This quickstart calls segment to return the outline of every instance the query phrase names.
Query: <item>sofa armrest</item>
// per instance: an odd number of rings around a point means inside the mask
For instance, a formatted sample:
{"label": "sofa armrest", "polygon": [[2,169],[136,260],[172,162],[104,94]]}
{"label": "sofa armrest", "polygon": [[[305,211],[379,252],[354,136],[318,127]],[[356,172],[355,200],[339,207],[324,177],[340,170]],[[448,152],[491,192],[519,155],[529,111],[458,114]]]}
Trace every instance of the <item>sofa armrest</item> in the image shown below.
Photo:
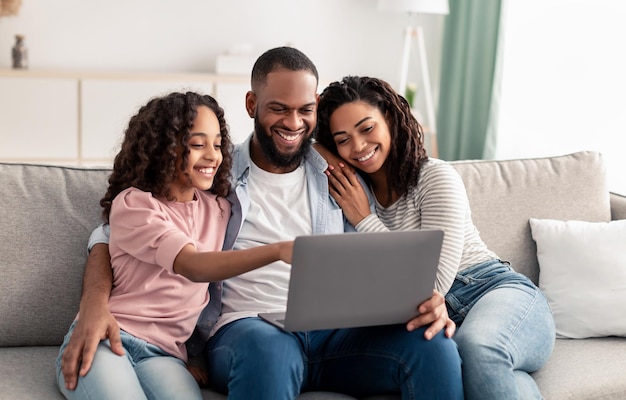
{"label": "sofa armrest", "polygon": [[610,195],[611,219],[614,220],[622,219],[626,219],[626,196],[619,194],[611,192]]}

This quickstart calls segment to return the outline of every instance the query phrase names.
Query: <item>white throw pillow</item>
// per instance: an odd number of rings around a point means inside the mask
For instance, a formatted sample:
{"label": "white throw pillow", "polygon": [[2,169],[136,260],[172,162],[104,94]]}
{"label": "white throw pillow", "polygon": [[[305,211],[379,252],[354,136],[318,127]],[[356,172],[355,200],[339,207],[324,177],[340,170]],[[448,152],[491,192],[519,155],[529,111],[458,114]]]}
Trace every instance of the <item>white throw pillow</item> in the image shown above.
{"label": "white throw pillow", "polygon": [[539,279],[539,286],[546,296],[552,309],[556,325],[557,337],[578,338],[613,336],[626,336],[626,220],[596,223],[577,221],[564,221],[530,218],[530,224],[532,236],[537,245],[537,255],[540,268]]}

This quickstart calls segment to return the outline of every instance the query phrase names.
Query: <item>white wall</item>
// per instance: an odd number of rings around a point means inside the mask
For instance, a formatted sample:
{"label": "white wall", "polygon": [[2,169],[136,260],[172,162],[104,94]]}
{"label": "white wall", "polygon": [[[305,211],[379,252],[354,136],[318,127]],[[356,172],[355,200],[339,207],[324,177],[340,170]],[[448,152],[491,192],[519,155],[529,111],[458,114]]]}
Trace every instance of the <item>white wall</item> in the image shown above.
{"label": "white wall", "polygon": [[[370,75],[385,79],[395,86],[399,83],[399,70],[404,26],[409,22],[409,15],[376,10],[376,0],[315,0],[311,1],[289,0],[155,0],[24,0],[19,15],[0,19],[0,68],[12,65],[10,55],[14,34],[25,34],[29,52],[30,68],[83,69],[114,71],[197,72],[215,72],[216,55],[243,44],[249,46],[254,57],[272,47],[288,44],[302,49],[316,64],[323,80],[336,80],[347,74]],[[433,83],[438,81],[441,36],[444,16],[419,15],[416,21],[424,26]],[[417,61],[409,79],[418,82]]]}

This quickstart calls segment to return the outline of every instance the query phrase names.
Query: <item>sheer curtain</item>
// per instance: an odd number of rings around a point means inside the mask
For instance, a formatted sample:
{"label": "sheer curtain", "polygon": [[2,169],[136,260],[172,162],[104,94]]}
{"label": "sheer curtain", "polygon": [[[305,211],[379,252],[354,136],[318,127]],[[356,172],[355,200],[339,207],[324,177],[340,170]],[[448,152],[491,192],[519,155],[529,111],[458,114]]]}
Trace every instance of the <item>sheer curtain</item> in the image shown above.
{"label": "sheer curtain", "polygon": [[626,132],[626,57],[624,53],[626,33],[626,3],[622,0],[504,0],[502,19],[502,51],[499,55],[502,69],[498,96],[493,97],[497,102],[497,116],[492,115],[493,136],[491,141],[496,159],[559,155],[582,150],[596,150],[602,153],[607,163],[610,190],[626,195],[626,146],[622,145]]}

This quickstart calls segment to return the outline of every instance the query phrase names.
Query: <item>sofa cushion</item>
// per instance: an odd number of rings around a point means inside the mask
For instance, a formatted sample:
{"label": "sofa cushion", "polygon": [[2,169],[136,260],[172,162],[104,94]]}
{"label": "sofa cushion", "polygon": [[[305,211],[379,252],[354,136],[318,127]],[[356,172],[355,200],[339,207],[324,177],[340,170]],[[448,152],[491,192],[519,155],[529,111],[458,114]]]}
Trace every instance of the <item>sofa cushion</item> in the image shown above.
{"label": "sofa cushion", "polygon": [[59,350],[59,346],[35,346],[33,347],[18,347],[0,348],[0,373],[2,377],[0,381],[0,399],[16,399],[61,400],[65,399],[56,385],[55,368],[55,361]]}
{"label": "sofa cushion", "polygon": [[543,397],[547,400],[593,399],[600,400],[623,400],[626,388],[626,339],[609,337],[607,338],[577,339],[557,339],[554,350],[546,365],[532,375],[539,387]]}
{"label": "sofa cushion", "polygon": [[566,220],[573,219],[595,222],[602,221],[609,221],[611,217],[609,194],[607,186],[605,165],[599,152],[584,151],[562,156],[500,161],[491,160],[483,161],[458,161],[451,163],[459,172],[465,184],[471,206],[473,220],[487,246],[503,259],[510,261],[516,270],[527,275],[537,284],[539,270],[535,244],[531,237],[528,217]]}
{"label": "sofa cushion", "polygon": [[104,169],[79,169],[73,168],[0,163],[0,198],[3,204],[0,208],[0,255],[0,291],[2,298],[0,305],[0,346],[59,345],[78,309],[83,271],[86,259],[86,246],[90,232],[101,222],[99,202],[106,189],[109,171]]}
{"label": "sofa cushion", "polygon": [[612,219],[615,220],[622,219],[626,219],[626,196],[622,194],[612,193],[610,194],[611,204],[611,211]]}
{"label": "sofa cushion", "polygon": [[537,246],[537,253],[540,267],[539,286],[546,296],[553,312],[557,335],[561,337],[576,338],[615,336],[626,336],[626,319],[617,317],[626,313],[626,220],[594,223],[574,220],[566,221],[530,218],[530,223],[532,236]]}
{"label": "sofa cushion", "polygon": [[[18,347],[0,348],[0,392],[0,399],[4,400],[25,399],[50,400],[60,400],[64,399],[56,384],[55,367],[55,361],[59,350],[59,346],[34,346],[32,347]],[[298,400],[357,400],[353,397],[342,394],[326,392],[307,392],[298,396]],[[227,396],[206,388],[202,390],[203,400],[226,400]],[[365,400],[399,400],[399,396],[392,395],[370,397]]]}

